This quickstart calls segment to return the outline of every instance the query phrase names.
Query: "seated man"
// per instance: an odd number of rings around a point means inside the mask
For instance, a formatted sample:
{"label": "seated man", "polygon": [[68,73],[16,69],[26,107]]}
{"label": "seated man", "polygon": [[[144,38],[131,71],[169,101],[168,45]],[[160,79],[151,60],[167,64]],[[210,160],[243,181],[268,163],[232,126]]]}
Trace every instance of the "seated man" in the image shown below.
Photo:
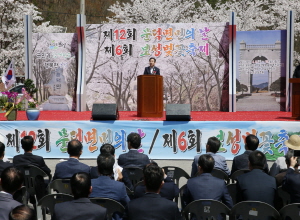
{"label": "seated man", "polygon": [[[283,182],[283,180],[286,175],[287,171],[283,171],[285,172],[281,172],[275,176],[276,182],[277,187],[281,186]],[[288,151],[285,156],[285,159],[287,167],[288,167],[292,166],[290,165],[290,161],[293,156],[294,152],[294,150],[288,150]],[[298,161],[297,163],[294,167],[294,171],[295,173],[299,173],[298,168]]]}
{"label": "seated man", "polygon": [[192,178],[188,180],[186,189],[183,196],[185,205],[186,205],[195,200],[204,199],[211,199],[223,202],[228,208],[232,208],[233,204],[232,199],[229,194],[224,180],[218,178],[211,175],[211,171],[213,170],[215,161],[213,157],[209,154],[204,154],[199,157],[198,164],[199,176]]}
{"label": "seated man", "polygon": [[88,197],[92,191],[91,180],[89,174],[83,172],[79,172],[74,174],[71,178],[70,182],[73,196],[75,200],[56,204],[54,209],[54,213],[52,219],[53,220],[72,220],[76,219],[101,220],[106,220],[106,209],[98,205],[91,202]]}
{"label": "seated man", "polygon": [[92,184],[93,190],[91,194],[90,193],[90,197],[100,197],[113,199],[117,201],[122,203],[125,207],[130,200],[127,194],[125,185],[121,182],[113,180],[111,177],[113,173],[113,168],[115,161],[114,157],[112,155],[108,154],[103,154],[105,155],[100,154],[97,159],[98,171],[100,175],[97,179],[92,179]]}
{"label": "seated man", "polygon": [[0,193],[0,219],[3,220],[8,220],[9,218],[9,214],[11,210],[18,206],[23,204],[18,202],[13,199],[13,194],[22,187],[24,179],[23,175],[17,168],[13,167],[9,167],[5,169],[4,169],[1,175],[1,182],[2,190]]}
{"label": "seated man", "polygon": [[[223,156],[216,154],[218,151],[221,145],[220,141],[215,137],[210,137],[207,142],[206,147],[206,153],[211,155],[214,159],[215,163],[214,168],[219,169],[223,171],[229,176],[230,174],[230,172],[227,166],[227,164],[225,159]],[[191,177],[193,177],[197,175],[198,169],[198,162],[200,155],[196,155],[198,156],[195,156],[192,165]]]}
{"label": "seated man", "polygon": [[70,140],[72,141],[68,142],[67,151],[69,155],[69,157],[68,161],[65,161],[57,164],[55,170],[54,177],[53,175],[53,180],[58,179],[64,179],[68,178],[68,179],[72,177],[74,173],[81,172],[85,172],[89,174],[90,172],[90,167],[87,165],[78,161],[82,153],[82,149],[83,147],[80,141],[76,140]]}
{"label": "seated man", "polygon": [[129,202],[128,206],[126,208],[125,215],[123,219],[134,220],[147,219],[152,220],[156,219],[173,220],[182,219],[176,203],[173,202],[161,197],[159,193],[164,183],[163,178],[164,180],[164,174],[161,168],[154,164],[150,164],[144,168],[144,180],[146,187],[146,194],[142,197],[133,200]]}
{"label": "seated man", "polygon": [[1,141],[0,144],[0,176],[2,172],[5,168],[13,166],[13,164],[8,162],[4,162],[3,160],[5,153],[5,146]]}
{"label": "seated man", "polygon": [[18,206],[12,210],[9,216],[9,220],[35,220],[36,218],[35,211],[33,209],[26,205],[22,205]]}
{"label": "seated man", "polygon": [[[249,169],[249,159],[248,161],[249,155],[250,153],[258,148],[259,144],[259,140],[255,135],[251,134],[245,138],[245,149],[246,151],[242,154],[238,156],[234,157],[232,165],[231,174],[238,170],[245,170]],[[265,173],[269,173],[269,170],[267,162],[266,163],[264,167],[264,171]]]}
{"label": "seated man", "polygon": [[130,133],[127,137],[127,141],[129,152],[127,153],[121,154],[118,159],[118,165],[124,168],[125,167],[138,167],[142,169],[148,164],[150,163],[150,161],[147,155],[140,153],[137,151],[141,144],[141,138],[139,134],[137,133]]}
{"label": "seated man", "polygon": [[237,202],[244,201],[259,201],[267,203],[274,207],[274,202],[277,191],[276,183],[275,178],[270,176],[263,171],[264,166],[266,162],[266,158],[264,154],[260,151],[257,150],[250,153],[249,158],[249,168],[250,172],[241,175],[237,177]]}

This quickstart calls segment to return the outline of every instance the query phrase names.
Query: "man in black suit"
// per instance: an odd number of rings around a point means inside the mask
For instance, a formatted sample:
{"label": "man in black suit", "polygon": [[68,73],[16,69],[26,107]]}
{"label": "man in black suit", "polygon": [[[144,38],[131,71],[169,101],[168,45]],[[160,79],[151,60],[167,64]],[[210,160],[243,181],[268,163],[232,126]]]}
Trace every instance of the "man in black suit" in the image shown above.
{"label": "man in black suit", "polygon": [[0,144],[0,176],[2,172],[5,168],[12,166],[13,166],[13,164],[8,162],[4,162],[3,160],[5,153],[5,146],[1,141]]}
{"label": "man in black suit", "polygon": [[89,174],[83,172],[79,172],[74,174],[71,178],[70,182],[73,196],[75,200],[56,204],[54,209],[54,213],[52,219],[53,220],[70,220],[79,219],[98,220],[102,220],[106,219],[106,209],[98,205],[91,202],[88,197],[91,192],[92,192],[91,181]]}
{"label": "man in black suit", "polygon": [[155,66],[156,60],[155,58],[151,57],[149,60],[149,67],[146,67],[144,71],[144,75],[160,75],[160,70],[159,68]]}
{"label": "man in black suit", "polygon": [[90,174],[90,167],[87,165],[78,161],[82,153],[82,151],[83,147],[81,142],[77,140],[72,140],[68,142],[67,151],[69,155],[70,158],[66,161],[57,164],[55,170],[54,177],[53,175],[53,180],[58,179],[63,179],[70,178],[72,177],[74,173],[81,172],[85,172],[89,174]]}
{"label": "man in black suit", "polygon": [[4,169],[1,175],[1,182],[2,190],[0,194],[0,219],[3,220],[8,220],[9,218],[9,214],[11,210],[18,206],[23,204],[18,202],[13,199],[13,194],[22,187],[24,179],[23,175],[19,170],[14,167],[9,167],[5,169]]}
{"label": "man in black suit", "polygon": [[199,157],[198,164],[199,176],[195,177],[188,180],[186,189],[183,196],[185,205],[186,205],[193,201],[201,199],[211,199],[221,201],[231,209],[233,205],[232,199],[230,196],[225,183],[224,180],[218,178],[211,175],[211,173],[215,165],[215,161],[213,157],[209,154],[204,154]]}
{"label": "man in black suit", "polygon": [[263,173],[263,168],[266,162],[266,158],[263,152],[257,150],[250,153],[249,158],[249,168],[250,172],[241,175],[237,177],[237,202],[244,201],[259,201],[267,203],[272,206],[274,206],[274,202],[277,192],[277,188],[275,178],[270,176],[264,172]]}
{"label": "man in black suit", "polygon": [[127,153],[121,154],[118,159],[118,165],[124,168],[125,167],[138,167],[143,169],[146,165],[150,163],[150,161],[147,155],[140,153],[137,151],[141,144],[141,138],[139,134],[137,133],[130,133],[127,137],[127,141],[129,152]]}
{"label": "man in black suit", "polygon": [[[232,165],[231,174],[238,170],[245,170],[249,169],[249,161],[248,159],[251,152],[256,150],[258,148],[259,144],[259,140],[255,135],[251,134],[245,138],[245,149],[246,151],[242,154],[238,156],[234,157]],[[265,173],[269,173],[269,170],[267,162],[266,162],[263,169]]]}
{"label": "man in black suit", "polygon": [[177,204],[171,201],[161,197],[159,194],[160,190],[163,185],[164,174],[161,168],[154,164],[150,164],[144,168],[144,180],[146,187],[146,192],[144,196],[130,201],[126,208],[124,219],[133,220],[141,220],[139,219],[150,220],[156,219],[173,220],[182,219],[178,209]]}

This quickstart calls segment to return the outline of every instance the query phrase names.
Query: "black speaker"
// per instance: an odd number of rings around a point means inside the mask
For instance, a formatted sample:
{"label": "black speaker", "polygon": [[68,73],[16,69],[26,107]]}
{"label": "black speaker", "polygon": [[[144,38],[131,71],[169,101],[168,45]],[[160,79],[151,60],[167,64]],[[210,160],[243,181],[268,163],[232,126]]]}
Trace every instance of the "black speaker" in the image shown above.
{"label": "black speaker", "polygon": [[191,116],[190,115],[190,104],[167,104],[166,107],[166,120],[169,121],[190,121]]}
{"label": "black speaker", "polygon": [[92,113],[92,120],[118,120],[119,116],[117,106],[116,104],[105,104],[95,103],[93,104]]}

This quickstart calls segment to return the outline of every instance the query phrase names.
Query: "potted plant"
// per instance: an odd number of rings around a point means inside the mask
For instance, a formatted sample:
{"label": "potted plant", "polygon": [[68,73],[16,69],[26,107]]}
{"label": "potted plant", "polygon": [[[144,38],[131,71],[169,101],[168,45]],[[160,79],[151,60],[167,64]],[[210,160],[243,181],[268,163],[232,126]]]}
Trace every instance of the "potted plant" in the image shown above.
{"label": "potted plant", "polygon": [[40,110],[37,107],[37,103],[36,99],[33,98],[33,96],[38,90],[35,86],[32,79],[26,79],[24,82],[24,89],[22,92],[25,97],[28,101],[28,107],[26,110],[26,115],[29,121],[30,120],[38,120],[40,114]]}
{"label": "potted plant", "polygon": [[11,120],[16,120],[17,116],[17,111],[21,109],[22,105],[21,106],[20,100],[17,99],[18,95],[18,93],[16,92],[12,92],[6,91],[1,93],[7,96],[7,100],[4,105],[2,109],[6,111],[5,117],[7,118],[7,120],[13,121]]}

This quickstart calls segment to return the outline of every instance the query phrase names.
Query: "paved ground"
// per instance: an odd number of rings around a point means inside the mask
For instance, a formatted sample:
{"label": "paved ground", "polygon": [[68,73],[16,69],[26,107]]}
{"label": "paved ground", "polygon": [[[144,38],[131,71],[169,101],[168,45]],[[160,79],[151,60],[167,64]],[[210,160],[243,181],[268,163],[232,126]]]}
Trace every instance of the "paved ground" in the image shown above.
{"label": "paved ground", "polygon": [[280,111],[280,105],[277,101],[276,103],[275,97],[270,95],[272,93],[252,93],[252,96],[246,96],[240,99],[236,102],[236,110],[239,111]]}

